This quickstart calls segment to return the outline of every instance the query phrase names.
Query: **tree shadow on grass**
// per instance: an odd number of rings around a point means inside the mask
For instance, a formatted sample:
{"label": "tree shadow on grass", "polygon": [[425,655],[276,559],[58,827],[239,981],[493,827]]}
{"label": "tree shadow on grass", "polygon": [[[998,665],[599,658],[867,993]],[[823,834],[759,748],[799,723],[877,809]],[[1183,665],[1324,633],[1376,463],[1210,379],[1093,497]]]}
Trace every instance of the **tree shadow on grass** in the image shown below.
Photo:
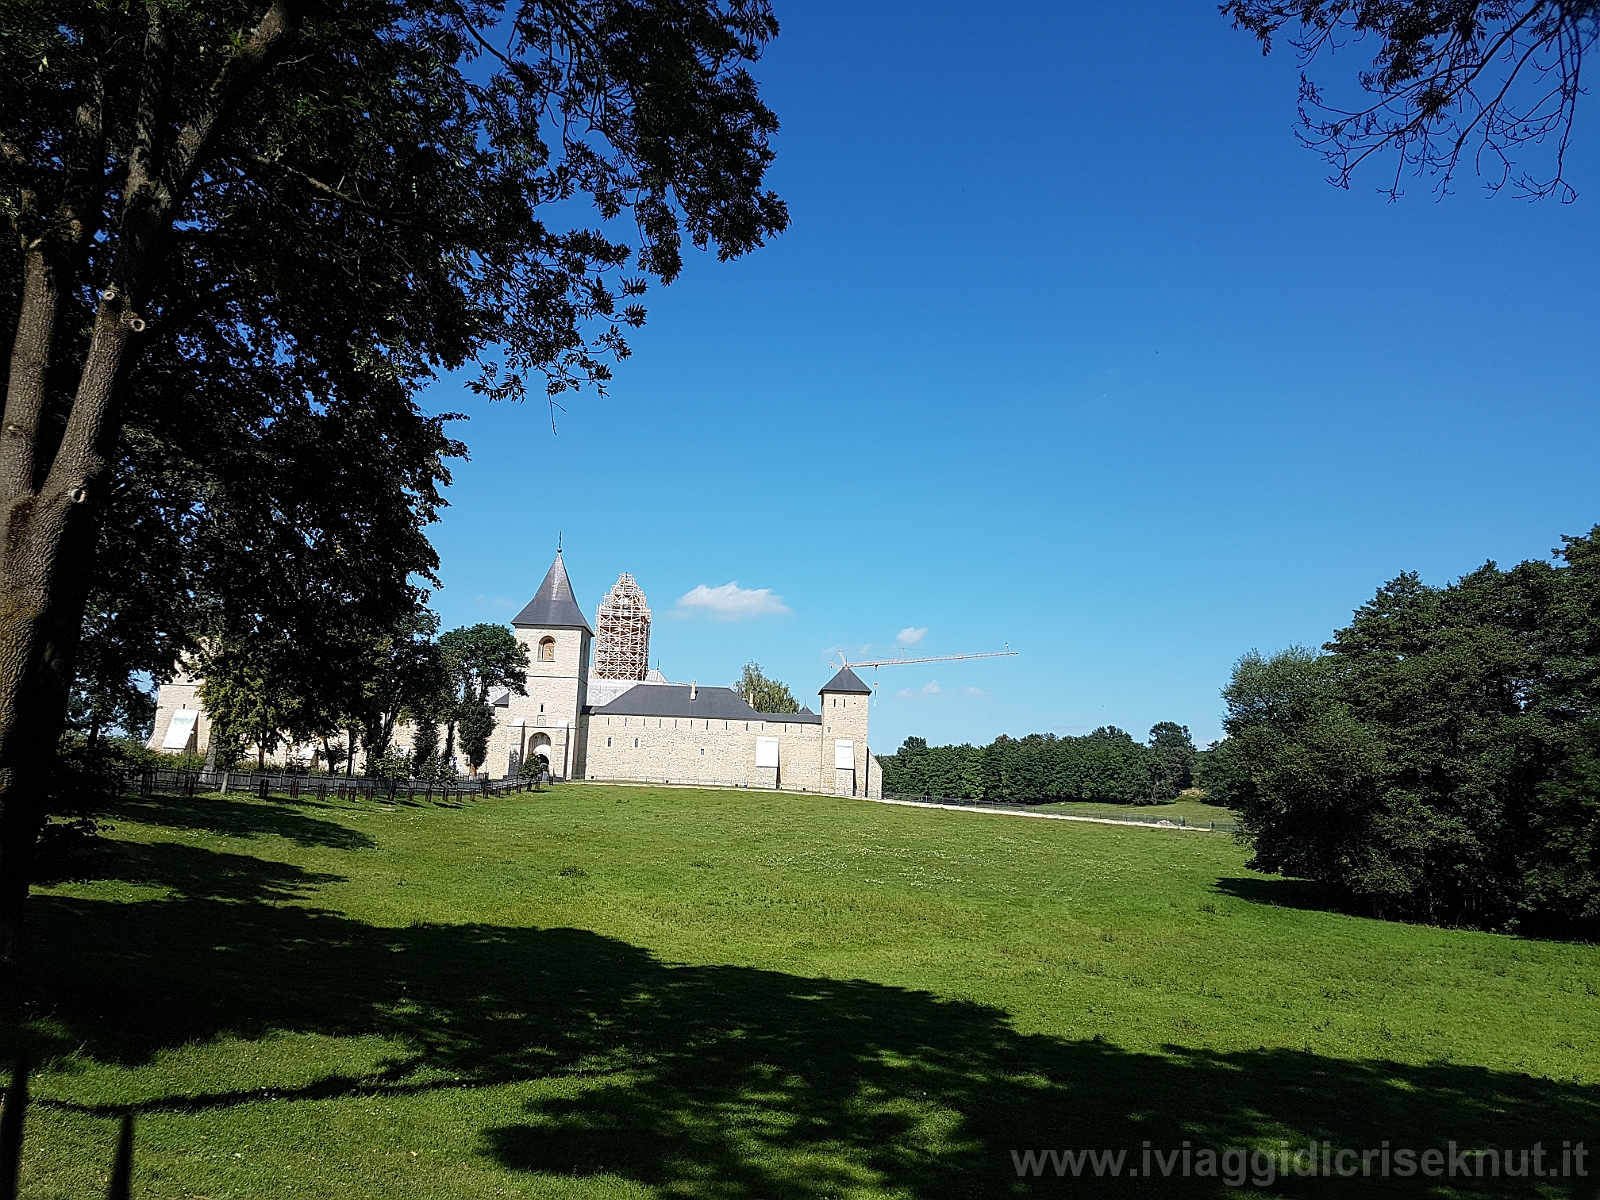
{"label": "tree shadow on grass", "polygon": [[[1214,886],[1218,892],[1254,903],[1270,906],[1331,913],[1400,924],[1421,925],[1422,921],[1378,914],[1359,902],[1358,898],[1342,894],[1337,889],[1314,881],[1283,877],[1264,878],[1226,877],[1217,880]],[[1528,919],[1516,926],[1494,931],[1542,941],[1563,941],[1592,944],[1598,940],[1593,922],[1575,914],[1566,919],[1553,913]],[[1474,929],[1473,925],[1443,926],[1443,928]]]}
{"label": "tree shadow on grass", "polygon": [[[1346,1061],[1277,1048],[1228,1053],[1171,1047],[1158,1055],[1016,1031],[1002,1010],[870,982],[811,978],[741,967],[666,964],[638,946],[587,931],[466,925],[381,928],[279,899],[310,895],[321,880],[290,865],[172,846],[130,862],[129,874],[170,887],[175,899],[130,903],[41,895],[30,917],[30,995],[6,1005],[3,1052],[27,1045],[39,1061],[73,1051],[110,1064],[139,1065],[161,1051],[226,1035],[256,1039],[278,1030],[383,1037],[405,1051],[366,1078],[327,1075],[303,1086],[271,1089],[274,1103],[554,1080],[561,1086],[531,1088],[521,1119],[481,1130],[479,1152],[515,1172],[622,1176],[671,1196],[712,1200],[806,1200],[860,1188],[903,1197],[971,1197],[1139,1189],[1144,1180],[1018,1175],[1012,1150],[1126,1150],[1125,1170],[1142,1169],[1142,1143],[1164,1150],[1327,1139],[1334,1148],[1482,1146],[1551,1148],[1592,1133],[1600,1119],[1600,1089],[1478,1068]],[[260,1083],[245,1091],[220,1078],[210,1091],[153,1094],[129,1105],[69,1106],[110,1118],[124,1111],[198,1111],[261,1101]],[[1359,1181],[1419,1195],[1447,1183],[1472,1194],[1534,1196],[1533,1180],[1436,1178]],[[1267,1190],[1294,1195],[1333,1194],[1349,1181],[1287,1178]],[[1545,1197],[1593,1195],[1586,1179],[1540,1179]],[[1226,1194],[1216,1179],[1157,1178],[1160,1189]],[[48,1024],[23,1019],[47,1007]]]}
{"label": "tree shadow on grass", "polygon": [[1253,903],[1269,906],[1352,915],[1370,915],[1358,912],[1334,889],[1314,881],[1284,877],[1259,878],[1245,877],[1222,877],[1213,885],[1221,893]]}
{"label": "tree shadow on grass", "polygon": [[347,877],[333,873],[308,872],[297,865],[262,859],[254,856],[219,852],[175,842],[117,843],[114,874],[130,884],[167,888],[175,895],[186,898],[273,904],[310,898],[320,885],[345,881]]}
{"label": "tree shadow on grass", "polygon": [[354,850],[371,848],[376,844],[370,837],[341,823],[310,815],[317,802],[276,797],[266,801],[241,795],[201,795],[192,797],[157,795],[145,797],[123,796],[109,815],[155,826],[200,830],[241,838],[269,835],[281,836],[302,845]]}

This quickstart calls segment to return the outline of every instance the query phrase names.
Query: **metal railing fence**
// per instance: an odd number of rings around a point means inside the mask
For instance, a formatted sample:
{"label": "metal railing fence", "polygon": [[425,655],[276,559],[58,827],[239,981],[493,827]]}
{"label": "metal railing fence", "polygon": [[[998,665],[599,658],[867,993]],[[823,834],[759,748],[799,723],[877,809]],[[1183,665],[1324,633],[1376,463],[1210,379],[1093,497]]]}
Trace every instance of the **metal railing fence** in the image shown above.
{"label": "metal railing fence", "polygon": [[[1128,814],[1099,811],[1087,812],[1056,812],[1050,815],[1064,816],[1097,821],[1153,827],[1170,826],[1233,833],[1238,827],[1236,822],[1225,820],[1190,821],[1182,815],[1164,816],[1159,811],[1159,806],[1129,806]],[[924,793],[885,792],[883,799],[919,803],[1027,813],[1039,811],[1054,801],[1027,803],[938,796]]]}

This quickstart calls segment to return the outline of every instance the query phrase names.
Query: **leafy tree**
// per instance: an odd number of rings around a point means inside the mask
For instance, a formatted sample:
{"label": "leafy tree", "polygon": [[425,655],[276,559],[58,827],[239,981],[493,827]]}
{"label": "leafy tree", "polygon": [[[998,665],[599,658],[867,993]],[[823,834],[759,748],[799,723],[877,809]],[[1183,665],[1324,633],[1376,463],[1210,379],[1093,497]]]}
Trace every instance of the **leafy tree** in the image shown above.
{"label": "leafy tree", "polygon": [[488,746],[495,724],[495,715],[492,707],[484,702],[474,701],[463,706],[459,711],[458,726],[461,749],[467,760],[470,773],[476,774],[487,758]]}
{"label": "leafy tree", "polygon": [[410,756],[411,772],[415,778],[430,778],[428,772],[437,765],[439,745],[437,725],[431,720],[423,719],[416,724]]}
{"label": "leafy tree", "polygon": [[84,734],[91,751],[98,743],[103,732],[111,729],[143,737],[147,735],[156,713],[156,698],[139,683],[136,676],[148,659],[144,647],[125,642],[126,624],[119,619],[120,614],[93,607],[86,614],[75,679],[69,701],[69,725]]}
{"label": "leafy tree", "polygon": [[527,648],[517,641],[513,632],[504,625],[484,623],[449,631],[440,637],[438,644],[458,700],[486,702],[492,689],[505,688],[518,695],[526,695]]}
{"label": "leafy tree", "polygon": [[436,713],[447,705],[450,683],[444,652],[434,638],[438,625],[438,617],[424,609],[401,620],[394,629],[377,638],[372,645],[367,675],[359,706],[364,743],[370,764],[388,758],[396,724],[407,716]]}
{"label": "leafy tree", "polygon": [[256,747],[258,771],[264,769],[266,757],[286,741],[286,731],[304,726],[307,717],[303,710],[304,697],[296,688],[284,686],[281,679],[257,657],[240,654],[218,655],[211,657],[199,690],[200,698],[215,728]]}
{"label": "leafy tree", "polygon": [[357,744],[356,723],[363,703],[362,672],[370,666],[362,654],[371,644],[358,619],[334,627],[341,640],[323,639],[328,658],[308,656],[302,646],[264,638],[245,638],[239,642],[211,641],[199,658],[200,696],[217,730],[224,735],[255,742],[257,749],[257,769],[264,769],[265,758],[281,744],[293,745],[320,739],[332,770],[331,737],[345,735],[343,759],[349,771],[351,749]]}
{"label": "leafy tree", "polygon": [[[115,727],[145,735],[155,713],[155,699],[139,676],[165,682],[182,655],[198,650],[190,635],[196,625],[198,581],[185,566],[180,552],[181,498],[193,490],[194,482],[150,462],[144,465],[144,478],[137,481],[128,461],[123,461],[111,483],[94,554],[94,574],[82,625],[71,703],[74,725],[84,731],[92,745],[101,729]],[[149,443],[131,429],[127,440],[144,450]]]}
{"label": "leafy tree", "polygon": [[[1371,68],[1358,74],[1348,94],[1331,99],[1321,86],[1302,75],[1300,115],[1302,140],[1322,152],[1335,171],[1334,182],[1346,187],[1357,168],[1378,154],[1393,152],[1395,168],[1384,190],[1397,197],[1406,169],[1437,176],[1446,189],[1464,157],[1480,169],[1487,163],[1492,190],[1510,182],[1529,195],[1572,197],[1563,169],[1580,88],[1581,62],[1600,30],[1594,3],[1564,0],[1226,0],[1221,11],[1259,38],[1266,53],[1285,25],[1295,27],[1291,40],[1306,64],[1347,43],[1364,42],[1374,48]],[[1540,143],[1550,148],[1553,160],[1542,175],[1518,168],[1512,156],[1522,148]]]}
{"label": "leafy tree", "polygon": [[1600,531],[1567,540],[1557,563],[1526,562],[1504,571],[1491,563],[1446,587],[1434,588],[1407,574],[1386,584],[1318,654],[1304,650],[1241,658],[1227,691],[1227,738],[1209,755],[1204,778],[1209,792],[1238,811],[1260,868],[1322,881],[1376,915],[1485,927],[1539,927],[1600,934],[1600,796],[1596,793],[1600,716]]}
{"label": "leafy tree", "polygon": [[365,774],[374,778],[387,781],[403,781],[412,777],[411,760],[408,754],[382,756],[368,761]]}
{"label": "leafy tree", "polygon": [[340,766],[347,759],[347,747],[339,742],[333,741],[331,736],[325,735],[318,739],[321,746],[320,755],[323,761],[325,771],[329,774],[337,774]]}
{"label": "leafy tree", "polygon": [[758,663],[752,662],[745,665],[740,680],[733,685],[733,690],[757,711],[765,713],[797,713],[800,707],[787,686],[779,681],[765,678]]}
{"label": "leafy tree", "polygon": [[1159,722],[1151,728],[1148,741],[1154,760],[1152,795],[1158,799],[1171,799],[1184,789],[1193,786],[1193,773],[1197,752],[1187,727],[1171,722]]}
{"label": "leafy tree", "polygon": [[[424,535],[459,445],[413,399],[435,371],[476,365],[473,387],[489,398],[521,398],[537,373],[550,393],[608,377],[607,359],[628,353],[623,328],[642,324],[645,279],[676,276],[684,237],[729,259],[784,228],[784,205],[762,186],[776,124],[745,68],[778,29],[765,0],[426,0],[313,6],[297,0],[220,0],[123,6],[68,0],[0,6],[0,203],[14,236],[0,243],[0,313],[11,336],[0,463],[0,610],[15,615],[0,626],[0,957],[11,957],[50,766],[74,681],[85,607],[130,611],[157,675],[202,639],[296,646],[305,676],[358,663],[366,637],[414,611],[437,563]],[[591,202],[598,220],[585,228],[573,200]],[[629,214],[639,235],[631,246],[619,231]],[[561,204],[555,227],[540,213]]]}
{"label": "leafy tree", "polygon": [[[446,740],[442,757],[446,763],[453,759],[457,729],[464,721],[472,724],[474,740],[482,730],[483,743],[472,770],[486,757],[487,740],[493,729],[493,713],[487,702],[491,689],[506,688],[519,695],[526,695],[527,650],[507,627],[488,622],[447,632],[440,637],[438,645],[449,684],[449,698],[437,714],[446,723]],[[472,750],[464,743],[462,749],[473,764]],[[485,714],[489,723],[483,731]]]}

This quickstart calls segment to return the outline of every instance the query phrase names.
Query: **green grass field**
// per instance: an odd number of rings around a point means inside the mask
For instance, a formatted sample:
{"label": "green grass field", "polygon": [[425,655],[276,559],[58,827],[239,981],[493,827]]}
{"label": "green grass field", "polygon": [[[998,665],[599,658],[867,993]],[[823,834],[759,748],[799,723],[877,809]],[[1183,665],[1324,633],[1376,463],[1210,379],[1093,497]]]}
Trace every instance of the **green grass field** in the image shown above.
{"label": "green grass field", "polygon": [[[899,807],[811,796],[589,786],[452,806],[165,797],[124,802],[101,879],[40,889],[30,903],[26,981],[4,1003],[3,1050],[28,1049],[37,1063],[22,1195],[39,1198],[101,1195],[121,1113],[138,1114],[137,1195],[152,1197],[654,1197],[775,1200],[1235,1191],[1212,1179],[1018,1177],[1011,1150],[1127,1147],[1133,1170],[1148,1139],[1157,1149],[1328,1140],[1333,1147],[1531,1146],[1600,1136],[1600,948],[1375,922],[1330,911],[1314,887],[1253,874],[1228,836]],[[1260,1193],[1335,1196],[1357,1188],[1418,1194],[1595,1197],[1600,1161],[1585,1179],[1279,1179]]]}

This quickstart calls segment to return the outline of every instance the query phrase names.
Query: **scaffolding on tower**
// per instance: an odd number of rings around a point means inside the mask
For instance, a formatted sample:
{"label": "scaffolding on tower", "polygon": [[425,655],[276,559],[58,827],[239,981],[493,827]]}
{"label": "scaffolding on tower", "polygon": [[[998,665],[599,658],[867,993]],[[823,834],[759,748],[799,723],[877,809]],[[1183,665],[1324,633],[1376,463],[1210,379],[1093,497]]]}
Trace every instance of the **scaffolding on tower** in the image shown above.
{"label": "scaffolding on tower", "polygon": [[594,676],[603,679],[643,681],[648,669],[651,614],[644,595],[631,574],[623,573],[605,596],[596,614]]}

